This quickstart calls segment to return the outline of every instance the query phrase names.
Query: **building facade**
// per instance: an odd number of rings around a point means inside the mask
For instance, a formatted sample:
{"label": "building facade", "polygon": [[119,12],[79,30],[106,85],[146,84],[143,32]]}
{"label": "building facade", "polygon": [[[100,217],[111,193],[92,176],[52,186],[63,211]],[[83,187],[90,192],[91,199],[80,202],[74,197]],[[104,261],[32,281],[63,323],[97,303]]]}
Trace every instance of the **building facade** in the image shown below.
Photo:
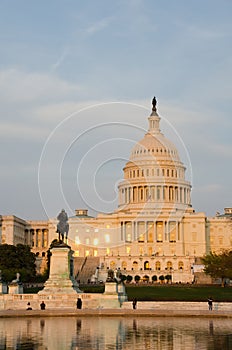
{"label": "building facade", "polygon": [[[199,271],[198,259],[211,251],[218,252],[223,249],[232,249],[232,208],[225,208],[224,214],[209,218],[202,212],[196,213],[191,204],[191,184],[185,177],[186,169],[180,158],[176,147],[160,132],[160,118],[153,103],[152,113],[148,118],[148,130],[143,139],[138,142],[132,149],[129,159],[124,168],[124,179],[118,185],[118,207],[112,214],[100,214],[96,217],[89,216],[87,209],[77,209],[75,216],[69,218],[69,231],[68,244],[72,247],[76,261],[76,277],[81,280],[81,271],[85,269],[91,260],[92,270],[87,268],[87,279],[105,280],[108,268],[119,271],[123,274],[134,277],[139,276],[142,281],[151,281],[162,276],[171,276],[172,282],[194,282],[195,272]],[[13,244],[22,243],[30,245],[38,257],[38,269],[43,269],[46,252],[53,240],[57,238],[56,228],[58,220],[52,219],[45,221],[26,221],[13,216],[1,216],[1,224],[0,243],[6,243]]]}

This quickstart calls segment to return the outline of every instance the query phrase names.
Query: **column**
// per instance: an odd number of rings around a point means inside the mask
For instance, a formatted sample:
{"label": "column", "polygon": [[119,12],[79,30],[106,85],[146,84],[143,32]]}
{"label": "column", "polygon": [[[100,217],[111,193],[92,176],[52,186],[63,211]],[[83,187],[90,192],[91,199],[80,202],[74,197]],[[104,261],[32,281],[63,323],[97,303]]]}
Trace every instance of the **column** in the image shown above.
{"label": "column", "polygon": [[169,222],[164,221],[163,223],[164,239],[162,240],[167,241],[169,240]]}
{"label": "column", "polygon": [[154,242],[158,241],[157,240],[157,221],[154,221]]}

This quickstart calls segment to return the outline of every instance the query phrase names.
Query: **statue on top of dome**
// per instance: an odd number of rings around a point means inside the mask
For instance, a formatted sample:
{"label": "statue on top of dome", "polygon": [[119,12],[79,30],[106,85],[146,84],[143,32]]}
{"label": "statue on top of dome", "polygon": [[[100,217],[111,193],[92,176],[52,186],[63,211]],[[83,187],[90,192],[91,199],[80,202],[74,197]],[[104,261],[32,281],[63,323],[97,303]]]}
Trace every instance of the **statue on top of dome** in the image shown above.
{"label": "statue on top of dome", "polygon": [[156,109],[157,101],[155,96],[152,101],[152,110],[156,112],[157,108]]}

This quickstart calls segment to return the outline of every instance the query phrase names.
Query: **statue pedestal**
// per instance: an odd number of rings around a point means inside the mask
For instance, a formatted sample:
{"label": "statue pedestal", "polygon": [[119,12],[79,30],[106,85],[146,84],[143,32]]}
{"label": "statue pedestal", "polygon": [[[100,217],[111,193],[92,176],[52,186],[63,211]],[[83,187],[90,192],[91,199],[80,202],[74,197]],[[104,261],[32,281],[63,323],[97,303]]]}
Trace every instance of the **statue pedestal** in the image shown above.
{"label": "statue pedestal", "polygon": [[9,289],[9,294],[23,294],[23,286],[21,284],[15,283],[11,283],[11,285],[10,283],[8,287]]}
{"label": "statue pedestal", "polygon": [[101,299],[100,300],[100,307],[103,308],[119,308],[120,306],[117,289],[117,283],[115,282],[106,282],[105,285],[105,291],[103,294]]}
{"label": "statue pedestal", "polygon": [[65,244],[61,244],[51,249],[50,269],[49,278],[45,283],[44,289],[37,294],[74,294],[81,293],[76,282],[72,276],[70,271],[71,267],[71,263],[72,253],[70,247]]}
{"label": "statue pedestal", "polygon": [[114,295],[118,296],[117,287],[117,283],[115,282],[106,282],[105,285],[105,290],[104,295]]}

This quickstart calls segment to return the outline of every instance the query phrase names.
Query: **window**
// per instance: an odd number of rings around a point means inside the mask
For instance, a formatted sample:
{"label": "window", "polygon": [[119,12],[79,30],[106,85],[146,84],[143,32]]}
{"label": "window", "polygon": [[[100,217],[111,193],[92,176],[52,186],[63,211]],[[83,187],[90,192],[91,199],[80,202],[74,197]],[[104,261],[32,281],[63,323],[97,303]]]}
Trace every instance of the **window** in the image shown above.
{"label": "window", "polygon": [[197,234],[198,233],[194,232],[192,234],[192,241],[195,242],[197,241]]}
{"label": "window", "polygon": [[122,261],[121,267],[123,267],[121,268],[125,270],[127,268],[127,264],[126,261]]}
{"label": "window", "polygon": [[97,246],[99,242],[99,239],[98,238],[94,238],[93,243],[94,246]]}
{"label": "window", "polygon": [[150,266],[149,261],[145,261],[144,264],[144,270],[150,270]]}
{"label": "window", "polygon": [[155,264],[155,268],[156,270],[160,270],[161,269],[161,265],[159,261],[158,260]]}
{"label": "window", "polygon": [[80,244],[80,240],[79,236],[75,236],[75,244],[78,245]]}
{"label": "window", "polygon": [[105,234],[105,242],[108,243],[110,242],[110,235],[109,234]]}
{"label": "window", "polygon": [[133,270],[138,270],[138,262],[136,261],[134,261],[132,265],[133,266]]}
{"label": "window", "polygon": [[114,261],[111,261],[110,264],[110,269],[115,270],[116,265]]}
{"label": "window", "polygon": [[219,237],[219,245],[223,245],[223,237]]}

